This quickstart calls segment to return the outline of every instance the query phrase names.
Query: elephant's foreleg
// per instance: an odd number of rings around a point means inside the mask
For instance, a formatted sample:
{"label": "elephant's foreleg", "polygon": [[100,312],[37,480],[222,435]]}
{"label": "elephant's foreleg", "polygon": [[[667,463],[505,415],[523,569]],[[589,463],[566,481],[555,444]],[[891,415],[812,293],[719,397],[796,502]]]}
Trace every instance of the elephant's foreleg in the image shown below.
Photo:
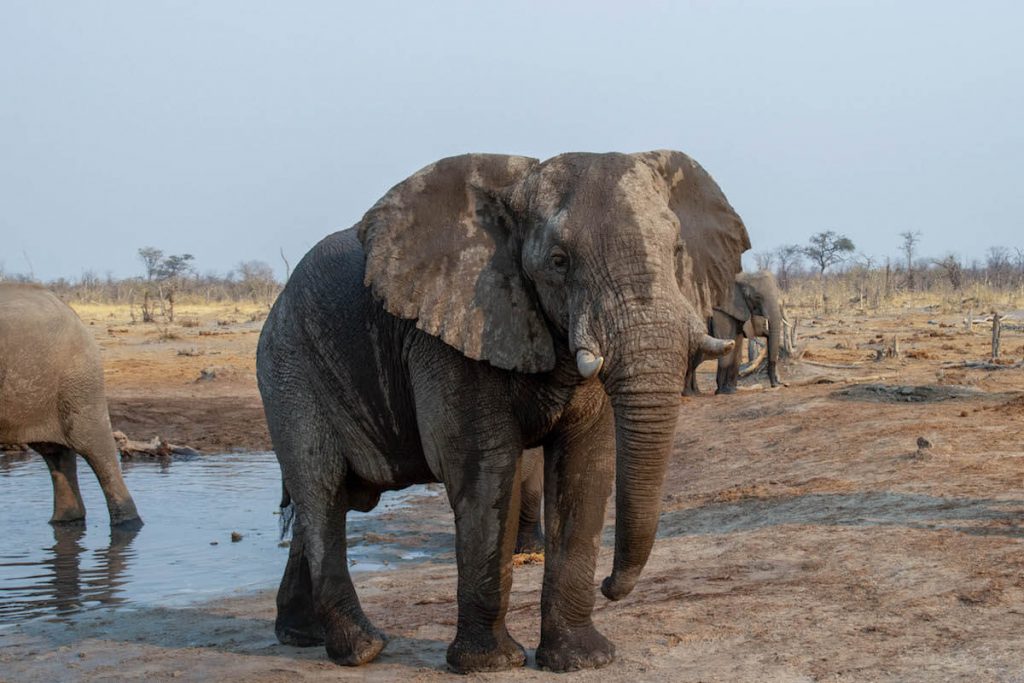
{"label": "elephant's foreleg", "polygon": [[595,599],[594,572],[606,506],[614,474],[614,437],[612,412],[605,408],[591,429],[576,429],[558,436],[545,450],[545,523],[546,539],[544,579],[541,606],[542,622],[540,643],[536,652],[537,665],[556,671],[566,671],[604,666],[614,659],[614,646],[594,627],[591,617]]}
{"label": "elephant's foreleg", "polygon": [[66,447],[55,444],[32,444],[33,449],[41,454],[49,468],[54,496],[52,517],[50,521],[55,524],[83,522],[85,518],[85,510],[77,479],[77,455]]}
{"label": "elephant's foreleg", "polygon": [[520,490],[517,486],[521,446],[514,446],[456,457],[445,482],[455,515],[458,574],[458,612],[457,633],[447,652],[447,661],[452,670],[461,673],[504,670],[525,664],[525,650],[508,633],[505,621],[512,578],[511,564],[518,524]]}
{"label": "elephant's foreleg", "polygon": [[515,549],[515,553],[529,553],[544,552],[544,537],[541,525],[541,508],[543,500],[543,457],[541,451],[529,451],[523,455],[520,479],[520,510],[518,531]]}
{"label": "elephant's foreleg", "polygon": [[743,334],[739,333],[735,335],[735,345],[733,351],[719,358],[716,378],[717,384],[716,394],[730,394],[736,392],[738,383],[739,371],[741,365],[740,358],[742,351],[742,346]]}

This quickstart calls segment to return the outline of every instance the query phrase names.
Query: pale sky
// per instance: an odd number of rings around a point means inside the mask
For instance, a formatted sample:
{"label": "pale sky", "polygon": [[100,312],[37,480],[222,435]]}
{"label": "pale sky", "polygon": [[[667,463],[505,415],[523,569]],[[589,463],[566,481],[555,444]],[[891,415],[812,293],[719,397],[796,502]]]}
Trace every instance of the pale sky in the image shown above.
{"label": "pale sky", "polygon": [[471,151],[524,154],[544,158],[566,151],[636,151],[670,147],[690,153],[712,173],[748,225],[755,251],[766,251],[828,229],[847,234],[866,255],[897,256],[900,231],[921,230],[921,253],[982,258],[988,246],[1024,247],[1024,2],[823,2],[407,2],[184,2],[0,0],[0,268],[41,278],[143,274],[137,248],[154,245],[168,253],[193,253],[198,271],[225,273],[242,260],[266,260],[282,276],[281,247],[293,265],[322,235],[352,225],[388,188],[436,158]]}

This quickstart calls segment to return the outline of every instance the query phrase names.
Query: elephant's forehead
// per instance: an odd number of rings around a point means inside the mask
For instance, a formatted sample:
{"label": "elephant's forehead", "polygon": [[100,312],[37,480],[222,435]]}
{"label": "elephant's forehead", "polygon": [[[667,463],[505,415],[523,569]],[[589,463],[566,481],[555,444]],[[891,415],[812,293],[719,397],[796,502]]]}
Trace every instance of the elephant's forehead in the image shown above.
{"label": "elephant's forehead", "polygon": [[618,227],[634,231],[638,225],[653,233],[648,238],[656,238],[659,232],[671,237],[676,231],[676,221],[667,204],[664,183],[659,181],[649,166],[628,155],[620,154],[593,154],[573,153],[558,156],[546,161],[538,167],[533,203],[538,213],[556,221],[560,229],[573,232],[588,232],[601,226]]}

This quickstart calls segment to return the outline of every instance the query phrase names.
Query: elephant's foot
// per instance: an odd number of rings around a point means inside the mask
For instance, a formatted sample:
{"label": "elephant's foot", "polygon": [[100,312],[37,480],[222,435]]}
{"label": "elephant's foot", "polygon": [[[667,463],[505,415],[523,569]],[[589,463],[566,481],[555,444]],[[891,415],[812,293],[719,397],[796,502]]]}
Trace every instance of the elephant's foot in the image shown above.
{"label": "elephant's foot", "polygon": [[280,611],[275,621],[275,635],[281,644],[298,647],[309,647],[323,645],[325,640],[323,628],[311,615],[295,614],[287,614]]}
{"label": "elephant's foot", "polygon": [[347,666],[359,666],[372,661],[383,650],[388,640],[386,635],[375,627],[362,615],[355,619],[343,614],[335,614],[325,619],[325,643],[328,656],[335,663]]}
{"label": "elephant's foot", "polygon": [[129,530],[132,529],[138,530],[144,525],[133,501],[129,499],[120,503],[108,504],[108,509],[111,526]]}
{"label": "elephant's foot", "polygon": [[564,628],[552,629],[542,632],[541,640],[536,652],[536,660],[539,667],[557,672],[563,672],[602,667],[612,662],[615,656],[615,646],[591,624],[578,628]]}
{"label": "elephant's foot", "polygon": [[503,628],[501,634],[497,639],[492,634],[467,636],[460,631],[448,648],[446,660],[451,670],[461,674],[475,672],[502,671],[525,665],[526,657],[524,648],[510,636]]}
{"label": "elephant's foot", "polygon": [[69,509],[55,510],[50,520],[51,524],[56,525],[83,526],[85,523],[85,510],[78,508],[67,508]]}
{"label": "elephant's foot", "polygon": [[525,527],[521,527],[518,533],[514,553],[544,553],[544,536],[539,523]]}
{"label": "elephant's foot", "polygon": [[736,386],[728,385],[729,386],[724,386],[716,390],[716,395],[726,395],[735,394],[737,390]]}

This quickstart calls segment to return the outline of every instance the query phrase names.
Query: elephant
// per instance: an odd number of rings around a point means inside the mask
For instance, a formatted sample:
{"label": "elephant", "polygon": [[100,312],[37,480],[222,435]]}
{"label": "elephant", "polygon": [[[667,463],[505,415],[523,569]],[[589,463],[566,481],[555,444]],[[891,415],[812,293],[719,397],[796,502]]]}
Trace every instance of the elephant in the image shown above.
{"label": "elephant", "polygon": [[26,443],[43,456],[50,470],[54,496],[52,524],[83,523],[85,511],[78,484],[76,453],[84,458],[96,476],[106,499],[111,525],[124,529],[136,529],[142,526],[142,521],[122,476],[117,449],[113,438],[104,388],[103,372],[98,345],[74,311],[46,289],[39,286],[19,283],[0,283],[0,443]]}
{"label": "elephant", "polygon": [[543,488],[543,474],[544,468],[543,449],[538,448],[526,451],[523,455],[520,477],[520,510],[516,543],[514,549],[514,553],[542,553],[544,549],[544,537],[541,519]]}
{"label": "elephant", "polygon": [[[716,376],[716,394],[728,394],[735,393],[740,370],[743,338],[763,337],[767,339],[767,368],[771,387],[780,386],[777,368],[780,351],[784,316],[779,288],[775,277],[768,270],[754,273],[737,273],[733,286],[725,298],[716,304],[708,321],[709,332],[717,338],[735,340],[733,351],[719,358]],[[687,370],[685,395],[699,395],[696,379],[696,369],[706,358],[701,352],[691,358]]]}
{"label": "elephant", "polygon": [[347,569],[345,513],[373,509],[382,492],[425,482],[443,482],[455,518],[458,620],[445,660],[454,672],[502,670],[525,664],[525,651],[506,629],[513,549],[517,537],[524,449],[543,448],[545,559],[537,665],[555,672],[597,667],[614,660],[614,646],[592,624],[595,568],[606,504],[616,480],[614,563],[600,590],[610,600],[621,600],[633,589],[652,548],[659,518],[661,490],[679,416],[686,361],[693,352],[722,355],[735,344],[710,337],[703,321],[730,287],[749,239],[744,224],[709,173],[681,151],[637,153],[567,153],[544,160],[512,155],[469,154],[437,160],[392,188],[351,228],[324,237],[297,265],[267,317],[257,345],[257,379],[293,525],[289,555],[277,596],[276,636],[282,643],[307,646],[323,643],[332,662],[357,666],[375,659],[388,640],[364,614]]}
{"label": "elephant", "polygon": [[753,273],[741,273],[736,276],[731,299],[724,301],[714,309],[711,321],[711,333],[718,339],[734,339],[736,343],[732,352],[719,358],[716,380],[717,385],[716,394],[728,394],[736,392],[743,338],[763,337],[767,339],[767,370],[771,387],[777,387],[780,383],[777,372],[784,318],[779,288],[775,277],[768,270]]}

